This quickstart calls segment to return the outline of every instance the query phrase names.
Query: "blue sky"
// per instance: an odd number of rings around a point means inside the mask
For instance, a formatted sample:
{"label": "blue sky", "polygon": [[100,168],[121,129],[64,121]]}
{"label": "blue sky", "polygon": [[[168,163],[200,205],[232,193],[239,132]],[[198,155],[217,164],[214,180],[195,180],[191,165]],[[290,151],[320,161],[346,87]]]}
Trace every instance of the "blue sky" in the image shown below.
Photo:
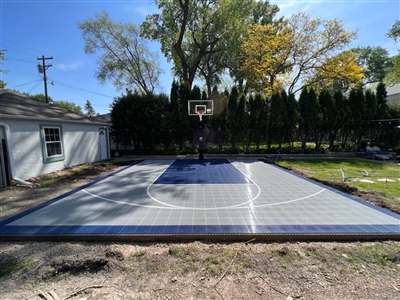
{"label": "blue sky", "polygon": [[[0,0],[0,49],[6,49],[6,59],[1,67],[8,73],[0,73],[1,79],[7,83],[7,87],[32,94],[44,93],[43,76],[37,72],[37,64],[42,62],[36,59],[45,56],[54,58],[45,62],[53,65],[47,70],[48,94],[55,100],[63,100],[73,102],[83,107],[89,99],[97,113],[109,113],[109,106],[114,97],[121,95],[122,91],[116,90],[111,83],[100,84],[94,76],[97,66],[98,55],[85,54],[83,49],[84,45],[81,33],[77,26],[78,22],[94,17],[96,12],[107,11],[113,21],[128,22],[140,25],[148,14],[156,12],[157,8],[151,0],[101,1],[83,0],[79,1],[65,0],[42,1],[38,0]],[[358,30],[358,38],[349,46],[380,46],[388,50],[391,55],[395,55],[400,47],[391,39],[387,38],[386,34],[395,21],[400,18],[400,0],[368,0],[360,1],[354,0],[342,1],[338,0],[320,1],[301,0],[285,1],[269,1],[280,6],[280,15],[288,17],[295,12],[302,11],[314,17],[329,19],[341,19],[347,31]],[[172,81],[171,68],[161,53],[158,54],[163,72],[161,79],[162,86],[159,91],[169,94]],[[153,52],[161,52],[158,43],[148,42],[149,47]]]}

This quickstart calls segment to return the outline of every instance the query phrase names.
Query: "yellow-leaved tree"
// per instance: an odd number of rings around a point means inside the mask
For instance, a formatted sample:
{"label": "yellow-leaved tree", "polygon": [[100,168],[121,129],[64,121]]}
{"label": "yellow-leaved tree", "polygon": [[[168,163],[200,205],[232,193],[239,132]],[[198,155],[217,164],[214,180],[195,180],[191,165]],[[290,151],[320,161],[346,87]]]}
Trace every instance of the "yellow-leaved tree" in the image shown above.
{"label": "yellow-leaved tree", "polygon": [[247,37],[242,46],[242,54],[241,58],[243,63],[240,69],[242,75],[246,80],[246,89],[255,90],[258,92],[263,92],[267,95],[271,95],[273,91],[280,90],[283,84],[283,77],[286,72],[290,71],[290,63],[288,60],[290,56],[291,31],[286,25],[286,21],[276,25],[270,24],[255,24],[251,25],[247,32]]}
{"label": "yellow-leaved tree", "polygon": [[326,59],[324,63],[316,69],[315,77],[310,80],[313,83],[309,84],[315,88],[313,89],[320,90],[334,85],[345,91],[350,89],[361,83],[363,79],[365,70],[358,64],[356,53],[351,50],[346,50],[332,57]]}

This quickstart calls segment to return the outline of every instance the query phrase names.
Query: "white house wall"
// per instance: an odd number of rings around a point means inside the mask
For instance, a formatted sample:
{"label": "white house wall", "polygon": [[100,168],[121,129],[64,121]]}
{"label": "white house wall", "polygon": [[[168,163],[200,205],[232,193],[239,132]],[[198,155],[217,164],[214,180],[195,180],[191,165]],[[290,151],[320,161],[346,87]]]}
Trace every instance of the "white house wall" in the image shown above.
{"label": "white house wall", "polygon": [[[28,120],[5,120],[1,120],[8,125],[10,129],[10,138],[8,147],[12,162],[14,165],[15,177],[25,180],[37,176],[56,171],[61,170],[67,167],[100,160],[99,131],[99,126],[74,123],[43,122]],[[65,159],[60,161],[44,163],[42,149],[42,145],[40,131],[40,125],[62,125],[62,133]]]}

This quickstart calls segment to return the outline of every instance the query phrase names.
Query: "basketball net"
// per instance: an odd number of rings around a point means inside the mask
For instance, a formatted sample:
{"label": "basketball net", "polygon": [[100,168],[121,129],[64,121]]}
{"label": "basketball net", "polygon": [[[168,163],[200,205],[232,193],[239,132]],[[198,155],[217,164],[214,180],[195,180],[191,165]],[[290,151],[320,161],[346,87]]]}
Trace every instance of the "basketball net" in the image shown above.
{"label": "basketball net", "polygon": [[198,110],[197,113],[199,116],[199,120],[202,121],[202,117],[204,112],[203,110]]}

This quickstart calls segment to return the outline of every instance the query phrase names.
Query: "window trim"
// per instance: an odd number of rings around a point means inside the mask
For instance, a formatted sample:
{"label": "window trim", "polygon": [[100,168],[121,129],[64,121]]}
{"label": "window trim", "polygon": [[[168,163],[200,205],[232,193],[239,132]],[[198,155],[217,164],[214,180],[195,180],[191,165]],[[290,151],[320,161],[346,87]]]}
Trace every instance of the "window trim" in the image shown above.
{"label": "window trim", "polygon": [[[44,163],[49,163],[66,160],[65,159],[65,154],[64,147],[63,134],[62,125],[46,124],[40,124],[40,134],[42,150],[43,160]],[[45,137],[45,129],[47,128],[55,128],[59,130],[61,148],[62,154],[50,156],[47,155],[47,149]]]}

